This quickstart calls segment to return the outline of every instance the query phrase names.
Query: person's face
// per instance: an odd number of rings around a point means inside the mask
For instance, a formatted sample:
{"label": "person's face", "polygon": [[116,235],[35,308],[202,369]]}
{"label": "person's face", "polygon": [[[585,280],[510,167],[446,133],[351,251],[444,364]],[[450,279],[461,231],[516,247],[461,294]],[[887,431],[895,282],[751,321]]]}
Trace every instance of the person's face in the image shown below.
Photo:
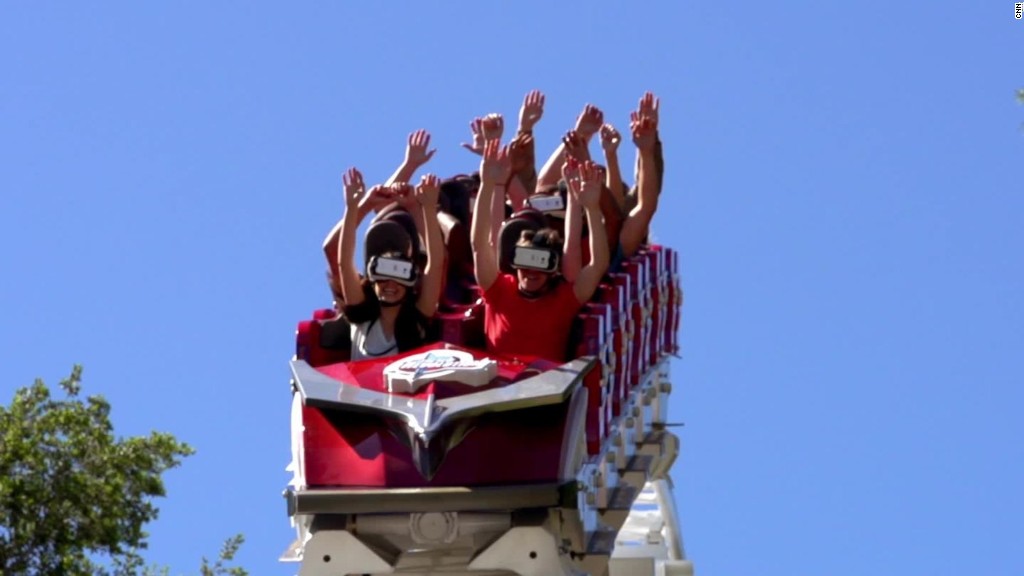
{"label": "person's face", "polygon": [[393,280],[381,280],[374,283],[374,287],[375,293],[379,301],[390,304],[399,303],[404,299],[406,292],[405,286]]}
{"label": "person's face", "polygon": [[553,274],[536,270],[520,268],[517,270],[518,286],[521,291],[529,293],[539,293],[543,292],[547,285]]}

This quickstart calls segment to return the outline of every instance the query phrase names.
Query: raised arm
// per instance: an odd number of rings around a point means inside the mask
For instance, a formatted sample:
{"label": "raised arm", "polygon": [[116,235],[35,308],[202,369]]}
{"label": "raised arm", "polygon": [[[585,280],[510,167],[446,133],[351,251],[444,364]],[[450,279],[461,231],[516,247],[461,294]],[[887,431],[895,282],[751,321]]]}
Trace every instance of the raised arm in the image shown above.
{"label": "raised arm", "polygon": [[545,97],[543,93],[538,90],[533,90],[525,96],[519,112],[519,122],[516,136],[511,145],[511,155],[513,159],[513,172],[530,194],[536,189],[537,181],[537,176],[533,130],[535,126],[543,116]]}
{"label": "raised arm", "polygon": [[507,149],[500,148],[500,140],[490,140],[485,143],[480,169],[481,183],[476,201],[474,218],[472,222],[471,235],[476,280],[482,290],[487,290],[498,277],[497,253],[496,246],[491,243],[493,222],[490,208],[496,183],[507,181],[510,170]]}
{"label": "raised arm", "polygon": [[618,205],[620,211],[625,208],[625,200],[620,167],[617,152],[621,139],[620,133],[610,124],[605,124],[600,128],[601,145],[604,153],[606,168],[606,180],[605,185]]}
{"label": "raised arm", "polygon": [[565,157],[571,157],[580,162],[591,160],[589,149],[586,138],[576,130],[569,130],[563,138],[563,145],[565,152]]}
{"label": "raised arm", "polygon": [[[662,144],[658,135],[658,131],[660,108],[660,100],[652,93],[648,91],[639,99],[637,113],[642,118],[648,118],[653,125],[655,134],[654,157],[654,165],[656,172],[657,191],[660,195],[662,184],[664,164]],[[635,174],[635,180],[639,182],[641,155],[638,150],[636,159]]]}
{"label": "raised arm", "polygon": [[[344,218],[341,218],[329,232],[323,242],[322,248],[331,273],[331,284],[332,290],[336,295],[341,295],[341,281],[338,263],[339,259],[339,245],[343,228]],[[358,218],[360,222],[371,212],[377,212],[395,200],[394,194],[390,189],[375,185],[370,194],[363,194],[357,209]]]}
{"label": "raised arm", "polygon": [[437,210],[440,187],[440,180],[436,175],[428,174],[422,177],[420,183],[415,190],[415,197],[421,207],[422,219],[424,223],[427,251],[427,261],[420,293],[417,302],[417,307],[424,316],[430,317],[435,314],[440,296],[444,263],[444,247]]}
{"label": "raised arm", "polygon": [[436,149],[429,149],[430,135],[426,130],[420,129],[410,134],[407,143],[405,158],[394,174],[386,181],[385,185],[403,182],[408,183],[417,170],[428,162],[435,155]]}
{"label": "raised arm", "polygon": [[[494,182],[493,194],[488,208],[491,215],[491,236],[490,241],[497,251],[499,239],[500,228],[505,216],[506,188],[507,176]],[[500,143],[504,129],[504,120],[502,114],[490,113],[482,119],[481,130],[484,142],[496,141]]]}
{"label": "raised arm", "polygon": [[526,94],[520,109],[519,115],[518,134],[532,134],[533,129],[542,117],[544,108],[545,98],[544,94],[538,90],[533,90]]}
{"label": "raised arm", "polygon": [[[542,168],[538,177],[537,188],[540,189],[556,185],[560,177],[561,167],[564,161],[565,149],[564,139],[562,144],[557,147]],[[584,143],[588,142],[600,128],[603,123],[603,112],[595,106],[587,104],[577,119],[575,131],[584,138]]]}
{"label": "raised arm", "polygon": [[395,183],[390,188],[399,207],[405,210],[413,219],[416,229],[417,234],[421,240],[421,245],[425,245],[427,240],[426,235],[426,226],[418,199],[412,186],[404,182]]}
{"label": "raised arm", "polygon": [[359,274],[354,259],[356,239],[356,231],[362,219],[359,208],[360,204],[368,194],[365,190],[362,174],[356,169],[351,167],[343,176],[343,183],[345,192],[346,208],[341,224],[338,260],[338,267],[340,274],[341,293],[346,305],[356,305],[364,302],[364,297],[361,287]]}
{"label": "raised arm", "polygon": [[526,188],[517,176],[513,175],[506,186],[506,193],[508,201],[511,204],[513,212],[517,212],[527,207],[530,194]]}
{"label": "raised arm", "polygon": [[578,198],[586,215],[589,231],[590,262],[581,270],[579,276],[572,286],[578,301],[582,303],[587,301],[592,297],[608,267],[609,255],[607,237],[600,209],[600,199],[602,191],[601,177],[596,165],[589,161],[581,164],[578,191]]}
{"label": "raised arm", "polygon": [[565,225],[565,240],[561,268],[561,273],[566,280],[571,283],[575,282],[579,275],[582,265],[582,251],[581,247],[584,215],[576,193],[572,191],[579,188],[580,182],[579,161],[571,156],[567,156],[562,168],[562,177],[566,182],[569,189],[566,200]]}
{"label": "raised arm", "polygon": [[461,146],[467,150],[477,155],[482,155],[484,145],[483,130],[482,128],[483,118],[476,117],[469,124],[472,136],[472,140],[471,143],[462,143]]}
{"label": "raised arm", "polygon": [[628,257],[634,254],[647,237],[650,223],[657,208],[658,200],[658,177],[655,165],[656,126],[650,117],[644,117],[634,111],[631,115],[631,131],[638,155],[637,204],[626,218],[620,233],[620,241],[624,255]]}
{"label": "raised arm", "polygon": [[564,163],[565,155],[565,145],[563,140],[555,149],[540,170],[535,190],[538,191],[556,185],[560,176],[560,166]]}
{"label": "raised arm", "polygon": [[535,191],[537,178],[535,163],[535,150],[533,136],[529,133],[520,132],[509,145],[509,153],[512,173],[512,177],[509,182],[507,191],[509,199],[515,212],[522,209],[530,195]]}

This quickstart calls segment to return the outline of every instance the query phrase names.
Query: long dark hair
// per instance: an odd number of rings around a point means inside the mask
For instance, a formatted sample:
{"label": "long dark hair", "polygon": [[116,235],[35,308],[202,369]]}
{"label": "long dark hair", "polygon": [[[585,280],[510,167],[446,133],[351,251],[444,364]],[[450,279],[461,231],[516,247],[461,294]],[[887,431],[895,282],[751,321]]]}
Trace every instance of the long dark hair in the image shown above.
{"label": "long dark hair", "polygon": [[[421,346],[428,342],[431,332],[431,321],[421,313],[416,304],[418,297],[418,291],[413,287],[407,287],[395,322],[394,336],[397,347],[401,353]],[[381,313],[381,305],[374,288],[374,283],[365,277],[360,281],[364,299],[360,304],[344,306],[342,313],[350,324],[359,324],[379,320]]]}

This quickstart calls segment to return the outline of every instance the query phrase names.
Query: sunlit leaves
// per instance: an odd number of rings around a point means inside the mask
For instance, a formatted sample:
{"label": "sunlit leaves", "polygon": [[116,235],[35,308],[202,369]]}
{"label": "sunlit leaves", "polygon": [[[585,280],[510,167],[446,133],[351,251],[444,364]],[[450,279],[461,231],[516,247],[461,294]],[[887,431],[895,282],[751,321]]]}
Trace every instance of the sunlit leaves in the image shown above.
{"label": "sunlit leaves", "polygon": [[[54,400],[48,387],[39,379],[31,386],[17,390],[10,406],[0,406],[0,574],[136,574],[142,564],[137,552],[146,548],[145,524],[157,518],[158,510],[152,500],[165,494],[162,473],[179,465],[182,458],[192,453],[192,448],[169,434],[156,432],[140,437],[116,438],[110,420],[110,406],[100,395],[81,399],[81,368],[76,366],[69,377],[59,383],[67,398]],[[100,567],[94,562],[108,560],[111,568]]]}

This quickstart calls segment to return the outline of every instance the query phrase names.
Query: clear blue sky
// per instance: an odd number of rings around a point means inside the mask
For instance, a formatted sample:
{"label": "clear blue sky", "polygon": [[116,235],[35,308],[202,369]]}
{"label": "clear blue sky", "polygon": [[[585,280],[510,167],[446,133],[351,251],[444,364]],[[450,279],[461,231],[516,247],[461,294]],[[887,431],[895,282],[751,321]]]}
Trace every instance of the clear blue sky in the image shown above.
{"label": "clear blue sky", "polygon": [[513,3],[318,2],[295,5],[260,3],[4,3],[0,15],[0,402],[39,375],[54,385],[77,362],[85,365],[85,391],[109,397],[119,434],[166,430],[193,444],[199,453],[167,476],[168,495],[151,530],[150,559],[185,573],[234,532],[246,533],[241,562],[257,576],[296,573],[275,560],[292,538],[280,492],[288,480],[288,373],[295,323],[329,302],[319,241],[342,211],[341,171],[354,164],[372,181],[384,179],[400,161],[407,133],[426,127],[439,150],[429,169],[444,176],[473,169],[475,158],[459,148],[471,117],[494,111],[513,116],[528,89],[544,90],[548,106],[537,132],[543,149],[554,143],[586,101],[596,103],[621,128],[643,90],[659,94],[668,170],[654,237],[682,251],[687,300],[682,335],[684,358],[674,363],[673,419],[682,421],[683,452],[673,471],[688,551],[701,575],[1022,574],[1021,536],[1024,532],[1024,376],[1023,172],[1024,109],[1013,96],[1024,83],[1024,22],[1013,19],[1013,2],[554,3],[527,1]]}

